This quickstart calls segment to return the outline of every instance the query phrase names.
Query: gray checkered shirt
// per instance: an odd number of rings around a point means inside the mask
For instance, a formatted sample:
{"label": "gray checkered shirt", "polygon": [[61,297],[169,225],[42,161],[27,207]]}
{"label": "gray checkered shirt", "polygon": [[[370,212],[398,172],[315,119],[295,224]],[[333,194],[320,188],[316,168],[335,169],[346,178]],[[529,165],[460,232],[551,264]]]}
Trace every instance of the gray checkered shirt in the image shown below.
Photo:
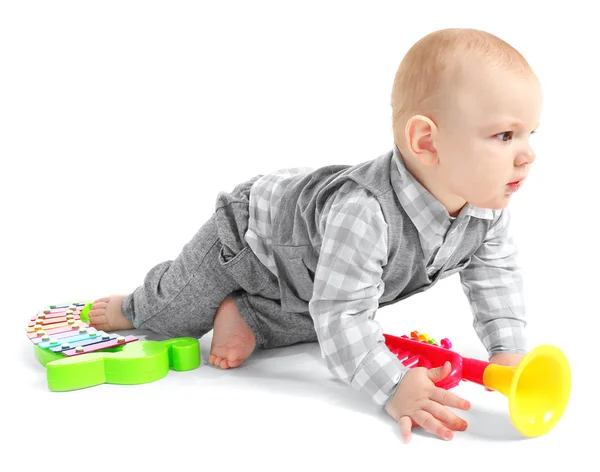
{"label": "gray checkered shirt", "polygon": [[[381,326],[374,320],[380,297],[383,293],[382,268],[387,262],[387,225],[376,197],[350,179],[330,199],[319,217],[320,253],[315,275],[313,296],[309,305],[323,356],[329,369],[337,378],[369,396],[377,404],[386,405],[407,370],[384,344]],[[476,333],[491,356],[500,352],[526,352],[524,331],[525,325],[521,274],[516,260],[517,250],[509,231],[509,214],[506,209],[502,211],[483,209],[467,204],[456,218],[450,217],[445,207],[408,172],[395,145],[391,177],[393,188],[402,206],[418,231],[429,275],[438,271],[452,254],[461,239],[470,218],[492,219],[493,223],[485,240],[467,267],[460,272],[461,283],[471,305]],[[271,224],[278,210],[278,201],[287,177],[309,172],[313,169],[304,167],[282,170],[261,177],[252,187],[250,199],[250,219],[246,240],[259,259],[277,276],[271,250]]]}

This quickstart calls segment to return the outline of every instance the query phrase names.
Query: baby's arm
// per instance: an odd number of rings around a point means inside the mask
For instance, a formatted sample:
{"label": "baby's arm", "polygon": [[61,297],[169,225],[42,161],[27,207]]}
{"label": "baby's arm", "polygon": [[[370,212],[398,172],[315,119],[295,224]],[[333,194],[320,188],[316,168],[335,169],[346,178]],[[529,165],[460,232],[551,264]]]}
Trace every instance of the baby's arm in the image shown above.
{"label": "baby's arm", "polygon": [[387,347],[379,324],[373,321],[384,286],[382,280],[382,268],[387,262],[387,227],[378,202],[363,189],[355,188],[349,183],[336,195],[330,208],[325,210],[321,218],[320,232],[323,238],[319,262],[315,275],[314,295],[309,305],[324,358],[329,369],[338,378],[356,390],[368,396],[398,422],[404,441],[410,440],[412,424],[418,424],[431,433],[445,439],[452,439],[453,430],[465,430],[466,422],[444,406],[468,410],[469,404],[452,393],[433,385],[451,372],[449,365],[429,370],[420,367],[411,369],[406,368]]}
{"label": "baby's arm", "polygon": [[474,318],[474,329],[488,352],[490,360],[498,360],[502,363],[514,364],[527,352],[525,307],[523,295],[523,285],[521,269],[518,263],[518,251],[510,232],[510,216],[508,210],[504,209],[489,231],[483,243],[474,255],[470,263],[460,274],[462,286],[469,300]]}
{"label": "baby's arm", "polygon": [[365,190],[349,181],[333,199],[330,207],[324,210],[319,226],[322,242],[319,260],[315,275],[313,296],[309,305],[322,353],[329,370],[338,378],[356,390],[369,396],[377,404],[384,405],[394,393],[400,380],[407,370],[385,344],[382,330],[378,323],[373,321],[384,286],[382,279],[383,266],[387,263],[387,226],[377,200]]}

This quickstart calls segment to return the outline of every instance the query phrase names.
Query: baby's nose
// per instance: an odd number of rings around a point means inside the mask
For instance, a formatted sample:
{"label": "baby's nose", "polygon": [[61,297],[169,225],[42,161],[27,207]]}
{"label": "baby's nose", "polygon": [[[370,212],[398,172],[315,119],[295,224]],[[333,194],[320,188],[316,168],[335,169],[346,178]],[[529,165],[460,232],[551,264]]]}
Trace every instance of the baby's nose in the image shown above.
{"label": "baby's nose", "polygon": [[527,146],[522,152],[520,152],[516,159],[515,165],[520,166],[526,164],[532,164],[536,159],[536,155],[531,146]]}

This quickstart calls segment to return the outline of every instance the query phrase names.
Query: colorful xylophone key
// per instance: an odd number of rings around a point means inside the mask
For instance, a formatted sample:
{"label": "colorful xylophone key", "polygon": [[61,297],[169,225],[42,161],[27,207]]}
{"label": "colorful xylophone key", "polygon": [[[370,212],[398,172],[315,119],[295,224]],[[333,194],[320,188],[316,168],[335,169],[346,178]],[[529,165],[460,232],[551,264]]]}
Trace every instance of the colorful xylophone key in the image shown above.
{"label": "colorful xylophone key", "polygon": [[78,322],[80,323],[69,324],[65,324],[62,326],[55,325],[50,329],[40,329],[29,332],[27,329],[27,336],[31,339],[38,337],[42,337],[45,335],[52,335],[67,332],[73,332],[82,328],[89,328],[88,324]]}
{"label": "colorful xylophone key", "polygon": [[[410,339],[416,340],[430,344],[436,345],[449,350],[452,346],[452,344],[448,338],[444,338],[438,343],[435,339],[431,338],[425,333],[420,333],[417,331],[411,331],[410,335]],[[402,334],[401,338],[409,338],[408,336]]]}
{"label": "colorful xylophone key", "polygon": [[65,340],[73,338],[80,336],[85,336],[89,335],[93,337],[94,334],[98,332],[95,328],[91,327],[82,327],[76,332],[74,330],[56,334],[52,335],[44,334],[43,336],[31,339],[33,343],[38,345],[42,343],[56,341],[56,342]]}
{"label": "colorful xylophone key", "polygon": [[90,340],[95,340],[107,334],[103,331],[97,331],[93,328],[87,329],[84,328],[76,333],[62,333],[55,336],[44,336],[41,342],[35,343],[42,348],[51,348],[64,343],[70,344],[81,341]]}
{"label": "colorful xylophone key", "polygon": [[121,336],[119,335],[95,344],[84,346],[79,346],[75,348],[71,349],[63,350],[62,353],[67,356],[71,357],[76,355],[88,353],[102,350],[133,342],[138,340],[138,338],[134,336]]}

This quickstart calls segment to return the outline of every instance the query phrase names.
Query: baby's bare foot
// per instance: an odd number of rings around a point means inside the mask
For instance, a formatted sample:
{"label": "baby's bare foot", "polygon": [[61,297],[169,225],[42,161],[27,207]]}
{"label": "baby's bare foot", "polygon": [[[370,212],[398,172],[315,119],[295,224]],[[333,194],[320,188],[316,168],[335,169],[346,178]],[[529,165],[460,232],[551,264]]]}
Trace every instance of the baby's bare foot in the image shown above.
{"label": "baby's bare foot", "polygon": [[222,369],[238,367],[255,349],[256,343],[254,335],[239,313],[236,303],[230,299],[226,299],[220,306],[217,312],[215,320],[209,363]]}
{"label": "baby's bare foot", "polygon": [[103,331],[112,331],[126,329],[133,329],[134,327],[129,320],[124,317],[121,306],[126,295],[114,295],[109,297],[104,297],[94,301],[89,313],[90,321],[90,326]]}

